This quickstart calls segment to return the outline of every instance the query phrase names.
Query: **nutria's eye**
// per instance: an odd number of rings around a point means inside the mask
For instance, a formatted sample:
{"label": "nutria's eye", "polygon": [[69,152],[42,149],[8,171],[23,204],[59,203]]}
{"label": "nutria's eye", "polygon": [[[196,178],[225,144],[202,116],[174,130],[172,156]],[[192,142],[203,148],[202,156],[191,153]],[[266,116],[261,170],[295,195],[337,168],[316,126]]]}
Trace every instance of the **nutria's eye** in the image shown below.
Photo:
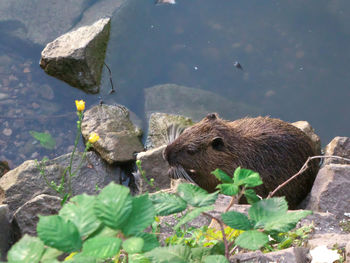
{"label": "nutria's eye", "polygon": [[206,119],[213,120],[217,119],[217,114],[215,113],[209,113],[206,117],[208,118]]}
{"label": "nutria's eye", "polygon": [[196,153],[196,149],[194,148],[189,148],[186,150],[188,154],[193,155]]}
{"label": "nutria's eye", "polygon": [[224,142],[222,138],[220,137],[216,137],[212,140],[211,144],[213,148],[214,149],[218,151],[222,151],[224,147]]}

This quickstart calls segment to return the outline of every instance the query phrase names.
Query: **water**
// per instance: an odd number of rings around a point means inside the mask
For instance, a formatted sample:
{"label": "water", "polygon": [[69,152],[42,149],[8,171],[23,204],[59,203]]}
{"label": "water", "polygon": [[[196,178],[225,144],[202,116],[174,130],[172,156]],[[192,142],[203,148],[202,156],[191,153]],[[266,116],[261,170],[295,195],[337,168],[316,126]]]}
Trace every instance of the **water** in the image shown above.
{"label": "water", "polygon": [[[259,109],[259,114],[280,118],[286,121],[308,120],[325,145],[335,136],[350,136],[349,105],[350,94],[348,71],[350,67],[350,21],[349,15],[350,5],[346,0],[328,1],[313,0],[307,2],[299,0],[289,1],[245,1],[179,0],[176,5],[165,5],[155,6],[153,1],[140,1],[130,0],[130,4],[113,16],[111,37],[108,47],[106,61],[111,68],[117,92],[109,96],[109,82],[107,70],[103,72],[101,95],[106,102],[123,104],[135,113],[145,124],[144,99],[144,89],[159,84],[172,83],[209,91],[233,101],[243,102],[249,106]],[[10,35],[11,30],[17,30],[21,26],[13,22],[0,26],[3,36],[0,40],[0,133],[0,160],[10,160],[13,167],[27,159],[42,158],[45,154],[51,158],[69,152],[75,135],[75,99],[85,99],[89,108],[100,101],[97,95],[88,95],[46,75],[38,66],[42,46],[21,40]],[[53,151],[43,149],[29,134],[30,130],[50,132],[57,141],[57,148]],[[233,66],[236,60],[242,65],[243,71]]]}

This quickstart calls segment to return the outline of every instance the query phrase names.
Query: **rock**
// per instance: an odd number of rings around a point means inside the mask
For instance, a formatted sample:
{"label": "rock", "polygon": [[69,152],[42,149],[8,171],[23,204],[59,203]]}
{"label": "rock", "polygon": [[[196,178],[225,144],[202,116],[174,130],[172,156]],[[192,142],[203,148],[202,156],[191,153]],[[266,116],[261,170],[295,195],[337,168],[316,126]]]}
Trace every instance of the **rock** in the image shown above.
{"label": "rock", "polygon": [[49,41],[66,32],[71,28],[75,21],[79,18],[89,2],[89,0],[68,0],[63,3],[52,0],[36,0],[35,2],[31,2],[24,0],[13,0],[9,1],[0,1],[0,23],[4,26],[12,28],[11,35],[18,38],[32,42],[36,44],[44,45]]}
{"label": "rock", "polygon": [[307,248],[297,247],[292,247],[290,248],[274,252],[267,253],[265,254],[260,251],[244,253],[240,253],[235,255],[230,258],[230,262],[235,263],[268,263],[272,262],[291,263],[304,263],[311,262],[311,258],[309,254],[309,250]]}
{"label": "rock", "polygon": [[21,235],[28,234],[34,236],[36,235],[36,226],[39,219],[38,215],[50,215],[57,214],[61,207],[61,203],[62,199],[56,196],[47,195],[43,194],[39,195],[28,201],[16,210],[14,214],[14,220],[16,220],[18,226],[20,231]]}
{"label": "rock", "polygon": [[44,69],[46,73],[59,79],[64,81],[74,87],[79,88],[89,93],[98,93],[106,50],[109,37],[110,27],[110,18],[103,18],[91,25],[78,28],[74,31],[69,32],[59,37],[45,47],[41,54],[40,66]]}
{"label": "rock", "polygon": [[308,241],[308,246],[311,250],[312,249],[316,247],[325,245],[329,248],[333,248],[336,246],[341,249],[345,247],[350,240],[350,234],[341,234],[331,233],[327,233],[325,234],[316,234],[311,237],[313,238]]}
{"label": "rock", "polygon": [[[4,189],[5,200],[2,201],[9,205],[11,215],[26,202],[41,194],[47,194],[57,196],[59,195],[46,185],[44,180],[40,174],[36,164],[34,160],[28,160],[16,168],[8,172],[2,177],[0,179],[0,188]],[[121,180],[121,174],[116,172],[116,167],[108,166],[95,152],[88,152],[87,157],[82,163],[80,168],[72,179],[72,191],[74,195],[85,193],[90,194],[97,194],[96,186],[102,188],[112,181],[119,183]],[[70,161],[71,154],[66,154],[55,159],[48,161],[45,169],[45,173],[49,182],[54,181],[57,185],[59,184],[64,170],[68,165]],[[76,153],[72,162],[72,172],[77,169],[81,159],[82,153]],[[65,190],[68,187],[65,183]]]}
{"label": "rock", "polygon": [[316,155],[320,155],[321,153],[321,141],[319,137],[314,131],[314,130],[310,124],[306,121],[298,121],[291,123],[291,124],[296,127],[303,131],[311,140],[311,141],[313,144],[313,148]]}
{"label": "rock", "polygon": [[179,128],[181,130],[190,126],[194,124],[191,119],[183,116],[178,115],[174,115],[163,113],[152,113],[149,120],[148,134],[147,138],[146,147],[148,149],[156,148],[160,146],[165,145],[169,143],[167,132],[168,127],[172,124]]}
{"label": "rock", "polygon": [[346,233],[340,225],[340,220],[335,217],[336,216],[331,213],[327,213],[319,212],[314,211],[313,214],[309,215],[305,218],[300,221],[300,225],[302,226],[313,225],[313,235],[317,235],[333,233],[342,234],[346,234]]}
{"label": "rock", "polygon": [[350,185],[350,165],[335,164],[331,164],[322,167],[319,171],[314,183],[310,196],[310,200],[306,206],[306,208],[314,211],[327,212],[333,213],[335,215],[339,218],[343,218],[345,217],[344,213],[350,213],[350,195],[349,191]]}
{"label": "rock", "polygon": [[141,129],[137,127],[130,121],[128,109],[123,106],[99,105],[90,109],[84,113],[84,118],[82,124],[82,133],[85,139],[88,140],[90,133],[95,131],[101,138],[93,146],[94,148],[101,156],[105,160],[109,163],[118,162],[127,162],[135,160],[135,153],[140,152],[144,150],[143,146],[140,140],[142,133]]}
{"label": "rock", "polygon": [[7,205],[0,205],[0,260],[6,261],[6,254],[9,248],[10,248],[11,232],[11,226],[10,221],[9,210]]}
{"label": "rock", "polygon": [[348,242],[345,248],[345,255],[346,259],[345,263],[350,263],[350,242]]}
{"label": "rock", "polygon": [[232,119],[236,119],[250,115],[257,115],[259,111],[257,108],[244,104],[245,103],[234,102],[211,92],[198,89],[181,86],[174,84],[162,84],[145,89],[145,111],[148,118],[153,112],[158,112],[181,115],[191,117],[194,121],[198,121],[211,112],[218,112],[223,118]]}
{"label": "rock", "polygon": [[9,165],[7,161],[0,161],[0,178],[6,173],[10,170],[10,169]]}
{"label": "rock", "polygon": [[152,178],[154,179],[154,188],[149,185],[141,178],[140,182],[141,182],[138,186],[140,193],[151,192],[158,190],[170,188],[171,180],[167,174],[169,167],[168,163],[163,159],[163,152],[166,146],[164,144],[163,146],[144,152],[137,154],[137,160],[140,160],[142,169],[145,173],[146,178],[149,180]]}
{"label": "rock", "polygon": [[[324,151],[325,151],[324,155],[333,155],[342,157],[350,159],[350,138],[346,137],[336,137],[325,147]],[[350,165],[350,162],[343,160],[331,158],[326,158],[323,165],[334,164],[346,164]]]}

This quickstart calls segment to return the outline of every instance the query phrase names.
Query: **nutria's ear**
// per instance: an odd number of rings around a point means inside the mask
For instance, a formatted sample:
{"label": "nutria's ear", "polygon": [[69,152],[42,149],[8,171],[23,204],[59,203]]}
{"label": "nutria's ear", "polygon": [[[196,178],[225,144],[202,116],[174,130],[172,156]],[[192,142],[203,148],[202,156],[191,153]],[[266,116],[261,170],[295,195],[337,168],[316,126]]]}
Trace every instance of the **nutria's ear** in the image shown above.
{"label": "nutria's ear", "polygon": [[210,113],[205,117],[209,120],[214,120],[218,118],[218,115],[215,113]]}
{"label": "nutria's ear", "polygon": [[224,144],[223,138],[221,137],[216,137],[212,139],[211,144],[214,150],[221,151],[223,150],[225,145]]}

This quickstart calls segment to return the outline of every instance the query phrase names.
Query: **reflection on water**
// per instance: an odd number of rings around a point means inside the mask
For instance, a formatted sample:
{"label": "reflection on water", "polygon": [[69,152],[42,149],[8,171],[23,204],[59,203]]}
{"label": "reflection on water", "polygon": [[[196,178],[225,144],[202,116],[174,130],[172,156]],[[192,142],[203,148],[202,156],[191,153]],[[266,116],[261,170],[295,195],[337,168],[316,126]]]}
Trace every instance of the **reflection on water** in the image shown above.
{"label": "reflection on water", "polygon": [[[348,72],[350,67],[350,20],[349,16],[350,4],[344,0],[326,1],[322,0],[302,1],[244,1],[178,0],[175,5],[154,5],[154,1],[141,1],[131,0],[113,16],[111,37],[107,52],[106,62],[112,70],[116,93],[108,95],[110,89],[107,69],[102,82],[102,96],[105,102],[123,104],[137,114],[140,119],[144,119],[144,89],[158,84],[171,83],[213,92],[227,99],[243,103],[248,107],[260,109],[260,114],[277,117],[287,121],[308,120],[320,136],[324,146],[335,136],[346,136],[350,135],[349,104]],[[52,157],[68,152],[73,144],[76,118],[74,99],[85,99],[88,107],[99,102],[98,96],[86,95],[82,91],[69,87],[64,83],[45,75],[38,65],[40,55],[38,45],[32,45],[9,35],[9,31],[16,30],[22,26],[15,22],[0,25],[0,30],[8,37],[0,39],[0,160],[10,160],[13,167],[27,159],[40,158],[45,155]],[[56,149],[52,151],[45,149],[30,135],[30,131],[49,132],[56,140]],[[242,70],[234,63],[240,63]]]}

